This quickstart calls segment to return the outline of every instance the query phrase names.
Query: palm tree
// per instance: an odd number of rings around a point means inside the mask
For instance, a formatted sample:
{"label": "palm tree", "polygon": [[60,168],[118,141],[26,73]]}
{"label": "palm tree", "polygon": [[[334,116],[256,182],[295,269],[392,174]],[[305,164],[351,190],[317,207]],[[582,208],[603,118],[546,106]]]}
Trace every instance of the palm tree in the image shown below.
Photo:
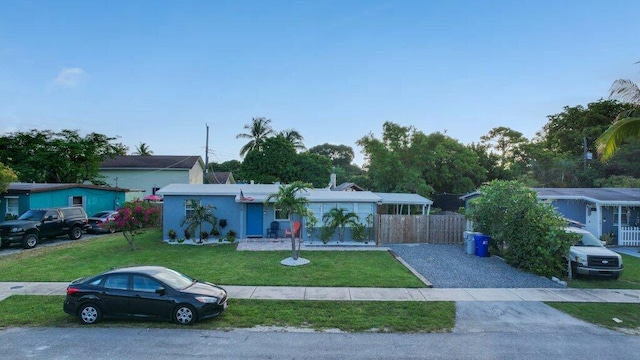
{"label": "palm tree", "polygon": [[619,114],[613,124],[596,140],[598,153],[601,155],[601,160],[605,161],[611,158],[617,149],[623,144],[625,140],[631,137],[635,137],[640,138],[640,89],[636,83],[626,79],[619,79],[614,82],[610,90],[610,98],[634,105],[633,109],[626,110]]}
{"label": "palm tree", "polygon": [[142,142],[141,144],[136,146],[136,151],[131,154],[134,155],[148,156],[153,154],[153,152],[149,147],[147,144]]}
{"label": "palm tree", "polygon": [[346,230],[346,225],[355,226],[358,224],[359,217],[356,213],[348,211],[347,209],[341,208],[333,208],[328,212],[324,213],[323,220],[326,226],[333,229],[339,228],[338,236],[341,243],[344,241],[344,237]]}
{"label": "palm tree", "polygon": [[[288,214],[288,218],[290,229],[293,229],[293,215],[306,216],[307,212],[306,204],[308,203],[308,199],[300,196],[300,193],[311,187],[311,185],[300,181],[296,181],[288,185],[281,185],[278,190],[278,192],[269,194],[264,201],[265,205],[274,200],[273,207]],[[292,258],[297,261],[299,257],[299,246],[296,252],[295,236],[294,231],[291,231]]]}
{"label": "palm tree", "polygon": [[191,206],[192,210],[186,215],[181,224],[181,226],[187,225],[186,230],[191,234],[195,234],[196,230],[199,235],[199,242],[202,242],[202,224],[207,223],[212,225],[213,229],[215,229],[217,219],[213,213],[216,208],[210,204],[203,206],[197,201],[191,199]]}
{"label": "palm tree", "polygon": [[248,152],[254,149],[260,149],[265,140],[270,136],[274,134],[274,131],[270,125],[271,120],[263,117],[254,117],[251,124],[245,124],[244,129],[248,130],[248,133],[241,133],[235,136],[237,138],[241,138],[250,139],[250,141],[242,147],[240,151],[240,155],[243,156]]}
{"label": "palm tree", "polygon": [[301,150],[305,150],[306,148],[303,143],[304,138],[303,137],[297,130],[293,129],[287,129],[289,130],[284,130],[278,133],[278,135],[283,137],[293,145],[295,149]]}

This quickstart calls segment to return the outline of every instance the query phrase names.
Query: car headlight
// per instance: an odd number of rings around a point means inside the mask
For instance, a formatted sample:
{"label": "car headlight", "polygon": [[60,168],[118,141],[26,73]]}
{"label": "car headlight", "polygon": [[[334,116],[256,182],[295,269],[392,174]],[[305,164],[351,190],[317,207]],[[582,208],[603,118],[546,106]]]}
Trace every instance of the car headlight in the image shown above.
{"label": "car headlight", "polygon": [[198,301],[204,303],[217,303],[218,301],[219,300],[215,297],[199,296],[195,298]]}
{"label": "car headlight", "polygon": [[14,227],[10,229],[10,232],[19,232],[23,231],[23,229],[18,227]]}
{"label": "car headlight", "polygon": [[588,264],[586,255],[576,255],[574,259],[574,261],[581,264],[586,266]]}

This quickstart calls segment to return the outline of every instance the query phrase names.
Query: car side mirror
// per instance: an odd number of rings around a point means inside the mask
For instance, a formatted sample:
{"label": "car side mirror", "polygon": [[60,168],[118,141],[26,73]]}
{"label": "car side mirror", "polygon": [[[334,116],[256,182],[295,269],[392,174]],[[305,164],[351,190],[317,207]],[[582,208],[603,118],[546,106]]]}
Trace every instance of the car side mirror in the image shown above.
{"label": "car side mirror", "polygon": [[163,287],[158,287],[155,291],[155,293],[162,295],[164,295],[166,293],[166,289]]}

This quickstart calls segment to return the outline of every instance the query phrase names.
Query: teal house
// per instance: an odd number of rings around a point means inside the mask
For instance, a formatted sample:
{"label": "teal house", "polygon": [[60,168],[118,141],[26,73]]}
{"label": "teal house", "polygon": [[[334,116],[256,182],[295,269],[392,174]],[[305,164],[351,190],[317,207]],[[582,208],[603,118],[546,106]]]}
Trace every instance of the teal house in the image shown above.
{"label": "teal house", "polygon": [[56,207],[78,206],[84,208],[89,216],[100,211],[118,209],[125,201],[125,195],[129,189],[84,184],[68,183],[11,183],[6,191],[0,195],[0,221],[16,217],[30,209]]}

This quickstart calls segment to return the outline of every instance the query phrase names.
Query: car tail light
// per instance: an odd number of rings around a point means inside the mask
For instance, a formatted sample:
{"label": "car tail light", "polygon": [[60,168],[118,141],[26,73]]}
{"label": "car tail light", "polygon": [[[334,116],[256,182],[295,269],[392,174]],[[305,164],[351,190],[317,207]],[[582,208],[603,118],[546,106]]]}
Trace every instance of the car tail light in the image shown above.
{"label": "car tail light", "polygon": [[79,289],[74,287],[67,287],[67,295],[71,296],[74,295],[79,292]]}

